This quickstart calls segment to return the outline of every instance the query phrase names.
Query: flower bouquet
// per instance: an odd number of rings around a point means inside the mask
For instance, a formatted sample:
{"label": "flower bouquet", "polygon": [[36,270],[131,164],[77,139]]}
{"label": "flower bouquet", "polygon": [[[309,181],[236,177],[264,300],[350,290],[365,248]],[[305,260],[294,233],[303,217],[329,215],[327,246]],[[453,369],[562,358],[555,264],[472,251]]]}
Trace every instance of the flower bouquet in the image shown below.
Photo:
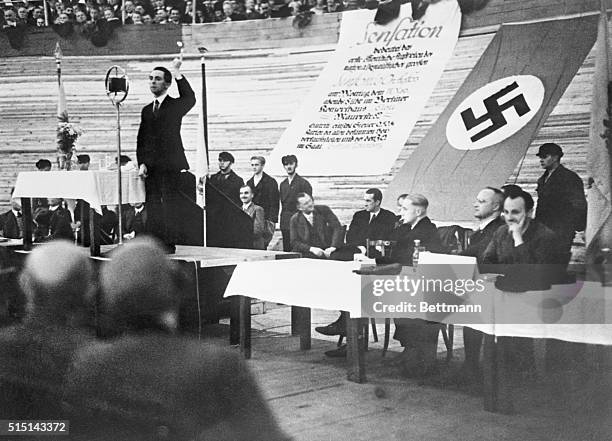
{"label": "flower bouquet", "polygon": [[75,150],[74,146],[76,141],[83,133],[79,127],[67,121],[59,121],[57,129],[57,138],[58,160],[58,164],[60,169],[70,170],[72,160]]}

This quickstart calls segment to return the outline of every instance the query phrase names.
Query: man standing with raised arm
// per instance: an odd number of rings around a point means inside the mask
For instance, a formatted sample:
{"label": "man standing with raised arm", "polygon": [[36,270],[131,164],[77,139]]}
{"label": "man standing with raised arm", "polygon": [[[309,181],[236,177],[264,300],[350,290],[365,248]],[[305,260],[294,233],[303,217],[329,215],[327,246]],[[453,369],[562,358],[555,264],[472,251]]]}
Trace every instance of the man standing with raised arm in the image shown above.
{"label": "man standing with raised arm", "polygon": [[181,171],[189,169],[189,165],[185,156],[180,130],[183,116],[196,104],[195,95],[187,80],[180,72],[181,60],[174,58],[172,67],[179,93],[178,99],[168,96],[167,92],[172,83],[172,73],[164,67],[155,67],[149,77],[149,84],[154,100],[142,109],[137,141],[137,156],[140,175],[146,178],[146,203],[148,212],[149,232],[164,242],[169,252],[174,252],[177,238],[176,226],[179,222],[176,218]]}

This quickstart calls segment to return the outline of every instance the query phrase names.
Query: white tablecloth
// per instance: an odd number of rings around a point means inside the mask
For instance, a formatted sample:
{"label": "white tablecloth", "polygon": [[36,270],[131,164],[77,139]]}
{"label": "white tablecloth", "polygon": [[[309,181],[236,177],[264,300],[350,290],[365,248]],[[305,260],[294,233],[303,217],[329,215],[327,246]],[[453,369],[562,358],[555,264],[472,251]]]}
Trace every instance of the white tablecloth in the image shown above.
{"label": "white tablecloth", "polygon": [[[487,286],[494,303],[493,315],[489,308],[485,312],[492,317],[499,316],[495,324],[485,323],[465,325],[465,316],[451,313],[441,320],[446,323],[462,324],[492,335],[538,338],[551,338],[573,342],[612,345],[612,296],[611,289],[595,282],[585,282],[581,296],[574,296],[564,291],[571,288],[555,287],[547,292],[505,293],[495,289],[492,283]],[[361,277],[351,271],[359,267],[359,263],[303,259],[238,263],[225,292],[225,297],[240,295],[283,304],[329,310],[347,310],[353,318],[364,316],[361,307]],[[542,316],[541,301],[550,298],[559,300],[562,316],[558,323],[546,323],[546,317]],[[595,316],[602,320],[599,324],[582,324],[583,317]],[[517,317],[516,311],[525,315],[521,323],[508,323],[508,317]],[[594,308],[602,308],[601,314],[592,314]],[[555,314],[555,307],[544,312]],[[469,298],[466,303],[478,301]],[[514,310],[516,315],[508,314]]]}
{"label": "white tablecloth", "polygon": [[[13,197],[82,199],[90,204],[91,208],[101,213],[101,205],[116,205],[118,201],[118,191],[117,171],[81,171],[19,172]],[[144,180],[139,177],[137,171],[122,172],[122,203],[145,202],[145,189]]]}

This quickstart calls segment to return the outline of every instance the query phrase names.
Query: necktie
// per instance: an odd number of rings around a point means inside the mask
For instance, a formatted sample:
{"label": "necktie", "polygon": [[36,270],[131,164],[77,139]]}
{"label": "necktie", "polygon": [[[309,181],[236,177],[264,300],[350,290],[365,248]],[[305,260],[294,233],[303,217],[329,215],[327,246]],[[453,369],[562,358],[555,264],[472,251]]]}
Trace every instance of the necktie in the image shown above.
{"label": "necktie", "polygon": [[376,215],[372,215],[374,216],[371,216],[369,223],[370,224],[372,224],[374,221],[376,217]]}
{"label": "necktie", "polygon": [[156,98],[154,101],[153,113],[155,117],[157,117],[159,113],[159,102]]}

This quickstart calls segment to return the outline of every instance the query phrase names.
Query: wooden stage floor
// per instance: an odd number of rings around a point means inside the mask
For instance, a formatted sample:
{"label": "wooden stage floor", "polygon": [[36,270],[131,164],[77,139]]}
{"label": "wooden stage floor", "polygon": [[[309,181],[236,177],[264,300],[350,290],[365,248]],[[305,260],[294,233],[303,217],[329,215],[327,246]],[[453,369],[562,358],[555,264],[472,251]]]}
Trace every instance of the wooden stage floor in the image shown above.
{"label": "wooden stage floor", "polygon": [[[566,371],[535,379],[526,379],[517,385],[516,415],[492,414],[483,410],[481,395],[475,389],[453,387],[432,381],[426,383],[400,377],[391,360],[399,354],[400,347],[393,345],[386,358],[381,358],[380,344],[371,344],[367,355],[368,383],[358,384],[347,381],[345,360],[325,358],[323,352],[334,347],[334,338],[322,339],[313,331],[312,350],[299,351],[299,338],[290,336],[290,312],[288,307],[278,307],[266,313],[253,316],[253,354],[249,363],[256,375],[265,395],[281,426],[295,441],[336,440],[366,441],[385,440],[552,440],[612,440],[612,371],[608,365],[607,373]],[[335,313],[313,310],[312,327],[327,323],[336,318]],[[227,330],[220,324],[218,329],[208,328],[222,344],[227,344]],[[462,356],[461,339],[455,342],[456,357],[451,364],[452,369],[459,367]],[[440,341],[438,358],[442,364],[445,356],[444,345]]]}

